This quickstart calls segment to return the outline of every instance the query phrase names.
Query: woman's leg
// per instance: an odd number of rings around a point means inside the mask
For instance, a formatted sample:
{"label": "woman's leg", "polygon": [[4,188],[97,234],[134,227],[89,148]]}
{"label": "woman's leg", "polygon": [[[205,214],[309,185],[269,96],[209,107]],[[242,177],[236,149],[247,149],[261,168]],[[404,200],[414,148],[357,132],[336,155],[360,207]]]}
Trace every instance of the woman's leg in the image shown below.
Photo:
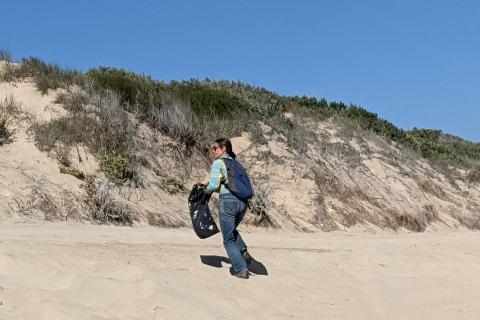
{"label": "woman's leg", "polygon": [[234,273],[240,273],[248,270],[246,262],[241,253],[241,248],[246,247],[241,237],[236,230],[237,225],[242,220],[237,217],[243,210],[242,203],[233,197],[224,196],[220,199],[219,208],[220,227],[222,232],[224,246],[231,262]]}
{"label": "woman's leg", "polygon": [[240,251],[242,253],[247,250],[247,246],[240,234],[236,229],[242,220],[247,210],[247,206],[242,202],[240,202],[240,209],[241,211],[237,214],[235,222],[235,227],[234,234],[236,242],[237,247]]}

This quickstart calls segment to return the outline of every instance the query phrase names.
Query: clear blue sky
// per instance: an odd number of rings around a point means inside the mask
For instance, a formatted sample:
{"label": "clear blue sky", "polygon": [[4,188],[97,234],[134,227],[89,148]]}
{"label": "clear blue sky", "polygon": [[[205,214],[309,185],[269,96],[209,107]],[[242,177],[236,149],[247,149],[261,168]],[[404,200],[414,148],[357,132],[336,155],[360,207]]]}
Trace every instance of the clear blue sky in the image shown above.
{"label": "clear blue sky", "polygon": [[58,0],[28,1],[17,0],[1,3],[0,48],[9,50],[15,59],[32,56],[84,71],[97,66],[114,66],[149,75],[159,80],[202,78],[237,80],[266,88],[281,94],[314,96],[360,105],[404,129],[415,127],[440,129],[476,142],[480,141],[480,1],[409,0],[315,1],[300,0],[184,1],[178,0],[136,1],[106,0],[62,1]]}

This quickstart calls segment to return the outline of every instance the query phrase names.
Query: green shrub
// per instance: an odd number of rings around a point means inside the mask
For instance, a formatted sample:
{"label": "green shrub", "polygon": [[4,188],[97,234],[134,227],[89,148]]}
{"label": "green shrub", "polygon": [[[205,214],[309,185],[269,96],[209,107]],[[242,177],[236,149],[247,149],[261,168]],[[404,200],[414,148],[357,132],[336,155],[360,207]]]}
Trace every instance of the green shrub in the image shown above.
{"label": "green shrub", "polygon": [[248,106],[249,111],[254,113],[261,117],[271,117],[282,113],[286,108],[289,102],[288,97],[284,97],[260,87],[256,87],[246,84],[238,82],[232,82],[224,80],[216,82],[206,80],[203,82],[213,88],[225,90],[245,102]]}
{"label": "green shrub", "polygon": [[160,82],[155,80],[148,76],[140,75],[120,69],[113,68],[101,67],[101,68],[89,70],[86,75],[93,80],[93,84],[94,88],[104,90],[106,89],[111,90],[119,94],[123,101],[127,103],[131,106],[138,106],[143,113],[152,107],[159,107],[162,105],[163,97],[166,92],[166,86]]}
{"label": "green shrub", "polygon": [[86,176],[85,175],[81,170],[73,168],[66,167],[64,166],[60,166],[60,172],[63,174],[68,174],[73,176],[80,180],[85,180]]}
{"label": "green shrub", "polygon": [[321,98],[320,100],[314,97],[308,97],[304,95],[304,96],[301,97],[297,96],[289,97],[289,100],[298,104],[299,106],[311,109],[325,109],[329,107],[328,103],[325,98]]}
{"label": "green shrub", "polygon": [[7,119],[1,119],[0,117],[0,146],[4,144],[7,144],[13,142],[13,133],[7,126]]}
{"label": "green shrub", "polygon": [[469,184],[480,184],[480,167],[477,168],[469,171],[466,177]]}
{"label": "green shrub", "polygon": [[391,123],[385,120],[378,117],[377,114],[370,112],[363,108],[355,105],[350,105],[350,107],[343,109],[343,115],[351,119],[355,119],[361,128],[365,130],[369,130],[374,132],[379,135],[383,136],[396,141],[400,140],[404,135],[404,131],[396,127]]}
{"label": "green shrub", "polygon": [[170,193],[174,194],[185,190],[184,183],[179,179],[177,177],[167,176],[166,173],[156,168],[152,169],[156,175],[161,178],[161,183],[160,185],[162,188]]}
{"label": "green shrub", "polygon": [[181,99],[189,102],[193,110],[197,116],[202,117],[220,119],[229,119],[233,118],[239,113],[246,113],[250,110],[248,104],[242,99],[222,88],[216,88],[196,80],[193,80],[177,83],[173,81],[170,85],[172,92]]}
{"label": "green shrub", "polygon": [[4,49],[0,49],[0,61],[12,62],[12,56],[10,52],[10,51]]}
{"label": "green shrub", "polygon": [[404,143],[416,150],[424,157],[436,161],[444,161],[455,166],[465,166],[468,159],[476,160],[480,160],[480,144],[475,144],[462,140],[449,138],[439,130],[429,129],[420,129],[414,128],[406,133]]}
{"label": "green shrub", "polygon": [[9,127],[11,120],[17,118],[19,113],[19,104],[16,103],[13,96],[9,96],[0,101],[0,145],[10,143],[14,141],[13,137],[15,133]]}
{"label": "green shrub", "polygon": [[163,183],[166,187],[167,191],[171,193],[177,193],[181,191],[185,190],[184,185],[182,181],[174,177],[168,177],[164,179]]}
{"label": "green shrub", "polygon": [[117,184],[123,184],[129,181],[136,183],[138,182],[138,178],[137,174],[135,170],[127,158],[117,155],[111,155],[113,156],[108,156],[101,161],[100,166],[101,170],[109,177],[111,181]]}

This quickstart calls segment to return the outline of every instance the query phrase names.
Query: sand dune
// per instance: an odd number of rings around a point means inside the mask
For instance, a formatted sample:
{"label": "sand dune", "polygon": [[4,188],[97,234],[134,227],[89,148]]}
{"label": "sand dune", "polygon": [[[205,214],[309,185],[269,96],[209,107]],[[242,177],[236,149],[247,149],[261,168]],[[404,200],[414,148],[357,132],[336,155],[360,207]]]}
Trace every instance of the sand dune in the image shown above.
{"label": "sand dune", "polygon": [[478,319],[480,315],[479,299],[480,295],[480,241],[477,232],[443,233],[349,233],[337,232],[326,234],[282,233],[256,231],[245,234],[252,253],[259,261],[253,265],[253,276],[247,280],[230,277],[229,267],[219,236],[204,240],[198,240],[190,229],[126,228],[59,223],[55,224],[0,224],[0,319],[272,319]]}
{"label": "sand dune", "polygon": [[[299,163],[297,153],[288,148],[284,138],[266,125],[260,126],[267,143],[255,145],[245,136],[233,138],[236,152],[244,158],[252,177],[258,178],[257,195],[264,195],[265,205],[276,231],[249,226],[245,236],[251,252],[258,261],[251,266],[252,278],[245,280],[230,277],[228,261],[219,236],[200,241],[190,229],[168,229],[145,227],[148,223],[164,227],[190,225],[185,202],[188,191],[168,193],[157,176],[145,171],[145,188],[116,193],[125,198],[135,215],[135,228],[87,225],[79,223],[47,223],[40,220],[90,221],[85,205],[85,192],[82,181],[61,173],[55,157],[39,151],[29,130],[30,122],[19,119],[11,124],[15,134],[15,142],[1,147],[0,161],[0,319],[315,319],[480,319],[480,239],[477,232],[466,231],[466,227],[476,227],[480,205],[480,188],[465,183],[463,170],[456,170],[450,178],[435,170],[426,162],[408,154],[378,137],[340,138],[338,127],[330,123],[303,123],[319,136],[319,144],[310,148],[306,162]],[[23,114],[33,121],[45,121],[66,114],[62,106],[54,103],[57,91],[42,96],[32,82],[0,83],[0,99],[13,96]],[[85,160],[72,161],[72,166],[90,174],[98,173],[96,159],[83,149]],[[170,176],[176,176],[178,164],[174,158],[162,157],[165,151],[155,159]],[[184,180],[186,187],[198,181],[207,171],[197,167]],[[408,233],[401,221],[426,222],[418,230],[426,233]],[[350,232],[300,233],[291,230],[316,231],[340,229]],[[378,231],[390,228],[402,231]]]}

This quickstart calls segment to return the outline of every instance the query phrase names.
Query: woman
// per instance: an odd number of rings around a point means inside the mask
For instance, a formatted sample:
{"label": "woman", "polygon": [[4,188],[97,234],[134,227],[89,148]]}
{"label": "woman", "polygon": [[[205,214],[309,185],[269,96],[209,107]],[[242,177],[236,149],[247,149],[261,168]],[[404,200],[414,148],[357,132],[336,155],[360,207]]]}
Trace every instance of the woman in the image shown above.
{"label": "woman", "polygon": [[236,156],[232,149],[232,144],[229,139],[221,138],[216,140],[212,147],[212,152],[215,159],[212,165],[209,182],[204,191],[209,194],[215,191],[219,191],[219,210],[220,228],[222,233],[224,246],[232,265],[233,271],[232,275],[244,279],[248,279],[249,275],[247,265],[251,263],[252,258],[248,252],[247,247],[240,234],[236,229],[243,217],[247,209],[247,205],[232,194],[225,185],[227,185],[228,181],[226,165],[222,159],[227,158],[235,159]]}

